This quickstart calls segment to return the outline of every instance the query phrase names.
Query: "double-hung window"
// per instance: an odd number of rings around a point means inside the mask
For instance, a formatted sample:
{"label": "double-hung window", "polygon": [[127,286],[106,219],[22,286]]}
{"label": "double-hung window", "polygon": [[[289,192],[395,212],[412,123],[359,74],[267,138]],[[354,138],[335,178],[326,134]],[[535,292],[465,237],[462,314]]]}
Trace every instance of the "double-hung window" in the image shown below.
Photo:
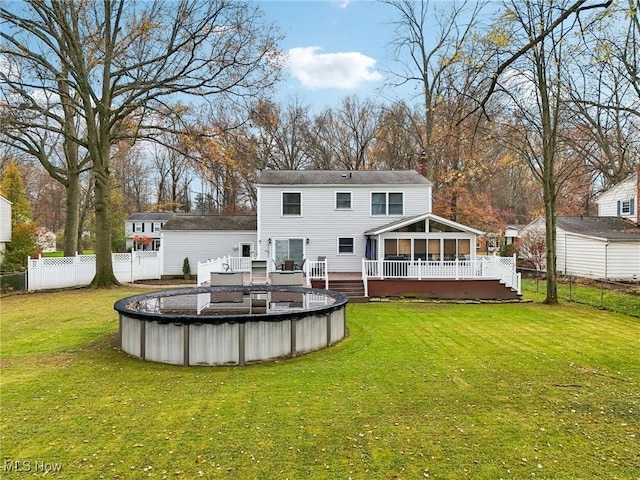
{"label": "double-hung window", "polygon": [[282,192],[282,215],[293,216],[301,216],[301,192]]}
{"label": "double-hung window", "polygon": [[339,237],[338,240],[338,254],[354,254],[354,238],[350,237]]}
{"label": "double-hung window", "polygon": [[144,223],[133,223],[133,232],[135,233],[139,233],[144,232]]}
{"label": "double-hung window", "polygon": [[351,199],[351,192],[336,192],[336,210],[349,210],[352,208]]}
{"label": "double-hung window", "polygon": [[403,193],[401,192],[373,192],[371,196],[371,215],[402,215],[404,210]]}

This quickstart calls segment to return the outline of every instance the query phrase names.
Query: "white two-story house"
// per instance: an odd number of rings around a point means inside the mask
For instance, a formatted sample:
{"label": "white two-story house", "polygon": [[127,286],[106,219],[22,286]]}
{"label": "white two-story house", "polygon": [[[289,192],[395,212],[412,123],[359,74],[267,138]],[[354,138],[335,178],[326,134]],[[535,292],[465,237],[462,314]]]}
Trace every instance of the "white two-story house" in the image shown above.
{"label": "white two-story house", "polygon": [[431,182],[416,171],[404,171],[263,171],[258,180],[258,229],[257,236],[259,257],[268,259],[277,267],[284,264],[288,258],[296,265],[302,265],[305,259],[326,259],[333,272],[362,272],[362,259],[429,260],[475,259],[475,240],[483,232],[431,214]]}
{"label": "white two-story house", "polygon": [[[338,282],[358,282],[361,296],[415,295],[442,298],[512,298],[519,289],[519,279],[515,270],[515,259],[476,258],[476,239],[484,232],[432,214],[432,183],[416,171],[323,171],[315,170],[281,171],[269,170],[261,173],[257,182],[257,213],[241,221],[237,215],[192,215],[187,223],[179,215],[169,220],[162,232],[164,275],[178,275],[182,260],[187,257],[193,269],[197,264],[198,278],[209,279],[209,273],[226,270],[250,272],[256,264],[282,279],[291,270],[303,271],[311,285],[340,289]],[[505,270],[511,281],[505,281]],[[504,269],[502,263],[512,263]]]}
{"label": "white two-story house", "polygon": [[137,212],[130,215],[125,222],[126,250],[159,250],[161,239],[160,233],[165,222],[176,214],[171,212],[147,213]]}
{"label": "white two-story house", "polygon": [[640,166],[638,166],[635,173],[629,175],[626,179],[607,190],[600,195],[597,200],[598,206],[598,216],[603,217],[621,217],[640,224],[638,214],[640,191]]}

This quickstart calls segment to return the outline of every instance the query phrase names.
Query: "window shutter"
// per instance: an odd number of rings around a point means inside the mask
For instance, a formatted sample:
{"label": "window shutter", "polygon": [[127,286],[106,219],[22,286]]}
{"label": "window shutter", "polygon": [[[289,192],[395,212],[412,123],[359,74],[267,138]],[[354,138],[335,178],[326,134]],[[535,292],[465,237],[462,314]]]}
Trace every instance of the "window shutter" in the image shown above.
{"label": "window shutter", "polygon": [[621,216],[621,202],[619,199],[617,202],[617,216]]}
{"label": "window shutter", "polygon": [[636,202],[634,198],[631,198],[630,201],[630,214],[633,215],[635,214],[635,204]]}
{"label": "window shutter", "polygon": [[141,223],[142,227],[141,231],[144,232],[145,230],[144,226],[144,222]]}

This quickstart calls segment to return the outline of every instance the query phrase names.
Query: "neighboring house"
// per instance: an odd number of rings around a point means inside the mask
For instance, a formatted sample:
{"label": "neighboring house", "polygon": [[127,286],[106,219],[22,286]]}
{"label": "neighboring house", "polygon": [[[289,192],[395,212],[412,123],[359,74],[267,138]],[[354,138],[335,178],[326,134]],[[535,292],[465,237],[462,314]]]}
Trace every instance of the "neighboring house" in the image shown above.
{"label": "neighboring house", "polygon": [[43,253],[56,252],[56,243],[57,237],[55,233],[44,227],[39,227],[36,229],[37,237],[37,243]]}
{"label": "neighboring house", "polygon": [[256,257],[255,249],[257,238],[257,215],[206,215],[178,214],[165,222],[162,232],[162,239],[163,275],[181,275],[184,257],[189,258],[190,268],[195,274],[197,262],[203,262],[209,259],[225,257]]}
{"label": "neighboring house", "polygon": [[164,212],[160,213],[132,213],[125,222],[126,250],[159,250],[161,239],[160,233],[165,222],[177,214],[170,212]]}
{"label": "neighboring house", "polygon": [[12,203],[4,197],[0,196],[0,260],[2,256],[2,252],[6,249],[6,244],[11,241],[12,232],[11,213],[11,207]]}
{"label": "neighboring house", "polygon": [[[556,263],[558,273],[590,278],[599,278],[619,280],[636,280],[640,278],[640,226],[628,219],[617,217],[574,216],[569,217],[559,216],[557,220],[556,245]],[[527,258],[527,250],[531,249],[532,260],[535,252],[540,252],[541,248],[533,239],[531,246],[527,246],[527,237],[539,238],[541,243],[544,238],[544,218],[538,218],[525,227],[521,232],[523,240],[521,247],[521,255]],[[544,270],[544,263],[539,267]],[[534,233],[541,232],[539,236]]]}
{"label": "neighboring house", "polygon": [[519,224],[512,224],[506,226],[503,240],[503,244],[505,247],[516,246],[519,236],[520,232],[524,226]]}
{"label": "neighboring house", "polygon": [[626,179],[607,190],[599,196],[597,200],[598,206],[598,216],[605,217],[613,217],[615,216],[625,218],[634,222],[639,223],[638,211],[639,207],[640,189],[640,166],[638,166],[635,173],[628,176]]}

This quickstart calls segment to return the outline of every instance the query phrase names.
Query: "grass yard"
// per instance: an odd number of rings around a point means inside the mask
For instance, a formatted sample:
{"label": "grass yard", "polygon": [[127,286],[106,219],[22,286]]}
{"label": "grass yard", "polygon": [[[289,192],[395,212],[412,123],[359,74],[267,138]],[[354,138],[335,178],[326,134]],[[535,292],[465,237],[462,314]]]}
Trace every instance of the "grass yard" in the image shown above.
{"label": "grass yard", "polygon": [[537,303],[493,305],[465,305],[414,303],[355,304],[348,307],[349,337],[330,349],[289,360],[245,367],[182,367],[148,363],[124,355],[114,346],[118,318],[111,306],[118,299],[141,291],[122,288],[104,291],[80,290],[12,296],[1,299],[1,434],[2,479],[39,477],[73,479],[219,478],[236,479],[595,479],[640,479],[640,319],[575,304],[547,307]]}

